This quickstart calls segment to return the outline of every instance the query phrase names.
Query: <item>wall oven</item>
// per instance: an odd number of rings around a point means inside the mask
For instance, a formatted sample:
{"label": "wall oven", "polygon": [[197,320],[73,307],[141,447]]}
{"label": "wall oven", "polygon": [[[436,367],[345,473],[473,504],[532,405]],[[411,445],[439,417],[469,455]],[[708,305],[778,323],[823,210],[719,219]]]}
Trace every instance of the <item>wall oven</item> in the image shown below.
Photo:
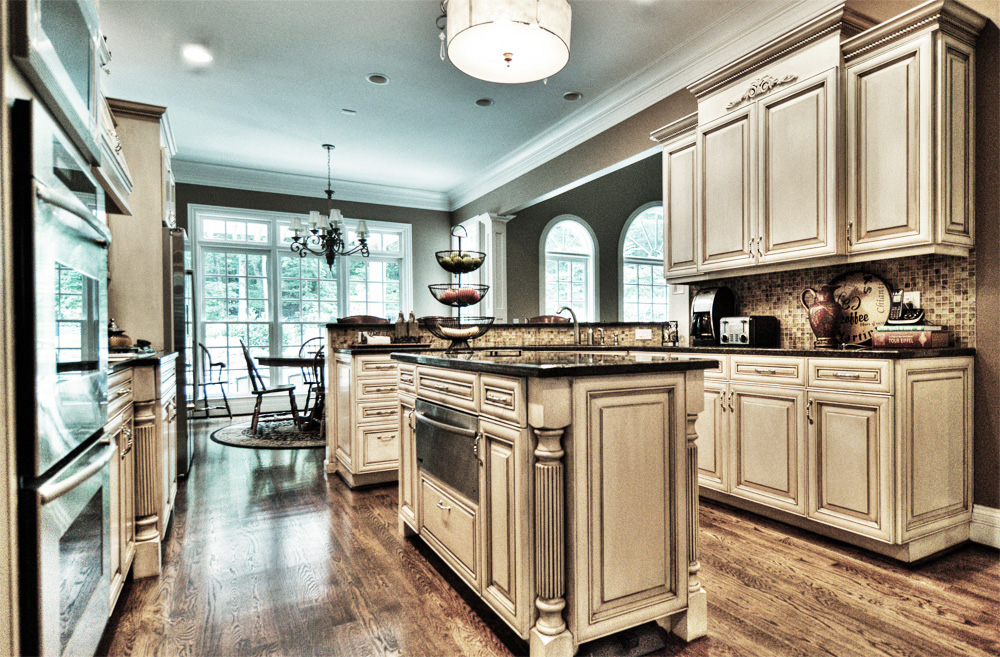
{"label": "wall oven", "polygon": [[99,131],[99,100],[98,77],[100,68],[99,49],[100,35],[98,13],[93,0],[19,0],[10,3],[10,39],[13,58],[63,128],[90,164],[100,164]]}
{"label": "wall oven", "polygon": [[17,465],[19,480],[19,542],[21,570],[22,647],[27,654],[54,655],[93,654],[109,613],[110,520],[109,463],[117,447],[103,436],[107,404],[107,249],[111,235],[103,222],[104,192],[95,182],[89,166],[40,102],[19,100],[11,107],[13,160],[12,185],[15,282],[14,297],[14,359]]}

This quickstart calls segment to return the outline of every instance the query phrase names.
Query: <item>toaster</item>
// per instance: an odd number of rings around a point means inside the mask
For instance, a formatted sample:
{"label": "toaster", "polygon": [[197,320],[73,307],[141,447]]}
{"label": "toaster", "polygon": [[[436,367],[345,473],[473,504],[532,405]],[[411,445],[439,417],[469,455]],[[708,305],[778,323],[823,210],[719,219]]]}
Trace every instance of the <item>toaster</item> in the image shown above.
{"label": "toaster", "polygon": [[732,346],[778,347],[780,339],[780,328],[778,318],[771,316],[745,316],[741,317],[723,317],[720,322],[720,345]]}

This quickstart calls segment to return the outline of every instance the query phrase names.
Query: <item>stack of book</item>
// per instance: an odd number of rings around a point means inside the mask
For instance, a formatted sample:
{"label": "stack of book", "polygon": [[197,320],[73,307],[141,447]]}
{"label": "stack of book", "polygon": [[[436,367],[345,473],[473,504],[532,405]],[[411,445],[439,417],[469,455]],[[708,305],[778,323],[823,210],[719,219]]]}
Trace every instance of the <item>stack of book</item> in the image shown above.
{"label": "stack of book", "polygon": [[945,348],[949,346],[950,334],[943,326],[929,325],[886,325],[877,327],[872,338],[872,347],[897,348]]}

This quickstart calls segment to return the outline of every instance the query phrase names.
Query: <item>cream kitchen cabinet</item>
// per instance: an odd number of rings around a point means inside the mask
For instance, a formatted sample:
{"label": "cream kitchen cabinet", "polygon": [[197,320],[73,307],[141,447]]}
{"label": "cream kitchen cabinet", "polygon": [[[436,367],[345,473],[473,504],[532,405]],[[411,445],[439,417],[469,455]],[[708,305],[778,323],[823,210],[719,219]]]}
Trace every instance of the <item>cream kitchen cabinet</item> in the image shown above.
{"label": "cream kitchen cabinet", "polygon": [[696,133],[697,115],[696,112],[652,133],[651,138],[663,145],[663,154],[664,270],[667,276],[697,273],[697,182]]}
{"label": "cream kitchen cabinet", "polygon": [[711,488],[725,492],[729,490],[729,421],[732,411],[730,407],[732,394],[726,382],[708,380],[707,375],[704,387],[704,400],[705,409],[699,416],[695,426],[697,434],[699,483],[703,487]]}
{"label": "cream kitchen cabinet", "polygon": [[933,252],[965,256],[974,245],[973,179],[974,167],[974,44],[986,19],[955,2],[928,3],[846,41],[843,45],[846,68],[847,176],[848,254],[900,251],[900,255]]}
{"label": "cream kitchen cabinet", "polygon": [[[400,459],[398,475],[399,529],[401,534],[407,535],[413,532],[412,528],[418,527],[419,500],[418,495],[418,475],[414,437],[414,411],[415,397],[402,391],[402,384],[399,399],[400,410],[399,417]],[[405,366],[400,366],[401,376],[402,371]]]}
{"label": "cream kitchen cabinet", "polygon": [[326,471],[339,473],[349,487],[396,481],[398,476],[400,444],[399,404],[397,392],[397,364],[390,358],[388,353],[359,355],[338,352],[335,357],[327,359],[327,381],[332,384],[326,407],[327,446]]}
{"label": "cream kitchen cabinet", "polygon": [[109,419],[104,432],[118,445],[118,453],[110,464],[111,517],[110,539],[110,612],[114,610],[125,580],[131,567],[135,553],[135,474],[133,444],[133,410],[132,373],[130,367],[109,376],[108,412]]}

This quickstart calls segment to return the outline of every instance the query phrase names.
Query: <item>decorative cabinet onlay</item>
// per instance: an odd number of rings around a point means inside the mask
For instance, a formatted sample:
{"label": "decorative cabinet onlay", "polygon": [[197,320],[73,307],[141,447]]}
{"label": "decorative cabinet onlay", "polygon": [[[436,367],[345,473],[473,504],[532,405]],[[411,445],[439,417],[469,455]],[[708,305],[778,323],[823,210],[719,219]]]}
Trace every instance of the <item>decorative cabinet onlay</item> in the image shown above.
{"label": "decorative cabinet onlay", "polygon": [[[664,252],[666,277],[675,283],[711,279],[751,267],[760,272],[934,253],[966,257],[974,244],[974,46],[986,18],[950,0],[924,4],[878,26],[842,5],[688,87],[698,99],[697,119],[687,117],[650,135],[663,146]],[[698,136],[691,144],[685,128],[696,122]],[[692,178],[687,168],[690,155],[698,162]]]}
{"label": "decorative cabinet onlay", "polygon": [[972,357],[922,358],[900,360],[776,357],[713,354],[722,364],[719,370],[706,370],[704,410],[697,419],[699,448],[697,466],[703,495],[758,512],[905,561],[913,561],[968,539],[971,516],[972,464],[972,388],[973,368]]}

